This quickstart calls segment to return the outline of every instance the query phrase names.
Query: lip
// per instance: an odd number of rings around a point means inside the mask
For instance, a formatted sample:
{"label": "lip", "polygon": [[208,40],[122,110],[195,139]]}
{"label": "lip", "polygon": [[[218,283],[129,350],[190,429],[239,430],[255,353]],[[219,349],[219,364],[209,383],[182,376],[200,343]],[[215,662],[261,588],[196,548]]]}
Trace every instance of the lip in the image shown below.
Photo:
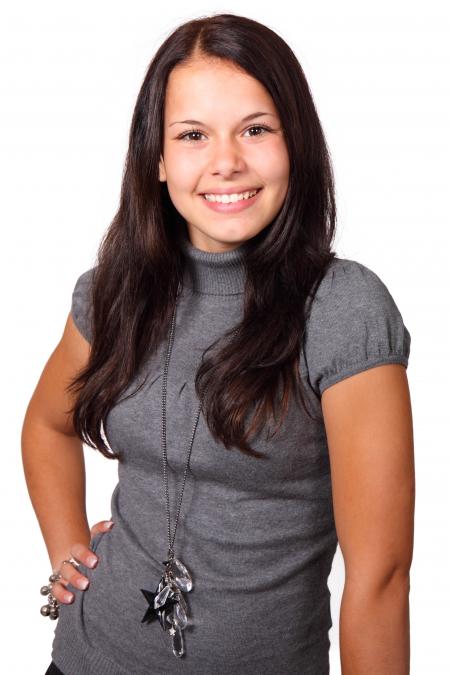
{"label": "lip", "polygon": [[253,186],[243,186],[245,187],[225,188],[220,188],[213,190],[208,190],[198,194],[200,195],[211,194],[217,195],[228,194],[235,194],[233,193],[239,194],[243,193],[257,189],[257,190],[261,190],[261,187]]}
{"label": "lip", "polygon": [[227,213],[227,214],[240,212],[251,207],[258,200],[263,188],[260,188],[254,196],[248,199],[244,199],[236,202],[232,202],[228,204],[217,202],[208,202],[203,195],[199,195],[199,197],[205,205],[209,209],[219,213]]}

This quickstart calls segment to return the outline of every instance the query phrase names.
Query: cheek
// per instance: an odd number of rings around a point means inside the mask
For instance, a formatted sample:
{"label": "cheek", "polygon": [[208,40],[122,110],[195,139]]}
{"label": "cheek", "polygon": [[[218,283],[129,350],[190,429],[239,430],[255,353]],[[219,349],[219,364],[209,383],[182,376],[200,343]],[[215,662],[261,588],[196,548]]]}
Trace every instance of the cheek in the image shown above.
{"label": "cheek", "polygon": [[288,181],[289,175],[289,160],[286,148],[282,143],[273,143],[275,144],[265,146],[262,150],[258,159],[258,171],[262,178],[268,183],[283,183]]}
{"label": "cheek", "polygon": [[168,180],[172,185],[174,189],[184,191],[194,189],[197,178],[199,161],[195,157],[195,153],[188,153],[178,152],[176,153],[167,155],[165,163]]}

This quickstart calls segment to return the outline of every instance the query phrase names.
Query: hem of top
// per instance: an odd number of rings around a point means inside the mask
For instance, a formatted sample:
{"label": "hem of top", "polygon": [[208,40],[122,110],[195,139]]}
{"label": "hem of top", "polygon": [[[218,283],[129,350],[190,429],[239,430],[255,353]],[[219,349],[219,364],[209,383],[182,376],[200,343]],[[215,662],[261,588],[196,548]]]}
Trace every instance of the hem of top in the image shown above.
{"label": "hem of top", "polygon": [[92,343],[92,335],[88,331],[85,326],[80,311],[73,308],[72,307],[71,311],[73,322],[80,334],[84,337],[86,341],[90,344]]}
{"label": "hem of top", "polygon": [[[134,670],[129,667],[125,669],[114,660],[108,656],[99,648],[79,640],[79,633],[69,632],[65,636],[63,630],[59,638],[63,645],[63,651],[59,651],[58,647],[53,647],[51,653],[51,660],[64,675],[100,675],[142,675],[142,670]],[[330,647],[329,630],[333,624],[328,624],[323,636],[312,643],[308,643],[308,648],[318,649],[323,644],[326,648],[327,669],[329,667],[329,651]],[[240,664],[230,663],[230,669],[238,668]],[[330,670],[325,670],[322,675],[328,675]],[[163,675],[162,669],[159,674]]]}
{"label": "hem of top", "polygon": [[319,386],[320,395],[322,395],[325,389],[334,384],[346,378],[372,368],[378,365],[394,363],[398,363],[405,366],[407,369],[409,358],[403,353],[392,353],[390,356],[378,357],[367,360],[361,363],[355,364],[348,369],[340,371],[329,376],[322,381]]}
{"label": "hem of top", "polygon": [[69,637],[63,638],[64,646],[64,651],[62,652],[55,648],[52,649],[51,656],[54,663],[65,675],[80,675],[80,673],[87,675],[138,675],[138,671],[131,671],[129,668],[125,669],[97,648],[75,640],[73,633]]}

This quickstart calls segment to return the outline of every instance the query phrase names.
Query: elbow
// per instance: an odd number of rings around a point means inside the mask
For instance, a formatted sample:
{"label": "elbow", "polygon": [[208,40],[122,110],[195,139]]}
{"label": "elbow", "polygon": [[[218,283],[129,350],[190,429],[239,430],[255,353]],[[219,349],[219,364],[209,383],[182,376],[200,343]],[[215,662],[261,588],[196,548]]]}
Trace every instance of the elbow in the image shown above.
{"label": "elbow", "polygon": [[393,586],[399,587],[404,587],[409,593],[410,587],[410,565],[400,564],[397,567],[393,567],[377,579],[378,587],[380,590],[384,590]]}
{"label": "elbow", "polygon": [[410,568],[411,564],[409,561],[389,566],[388,568],[367,570],[358,574],[352,573],[346,573],[345,580],[345,587],[349,590],[367,595],[367,593],[376,594],[389,590],[402,588],[405,592],[409,594],[410,588]]}

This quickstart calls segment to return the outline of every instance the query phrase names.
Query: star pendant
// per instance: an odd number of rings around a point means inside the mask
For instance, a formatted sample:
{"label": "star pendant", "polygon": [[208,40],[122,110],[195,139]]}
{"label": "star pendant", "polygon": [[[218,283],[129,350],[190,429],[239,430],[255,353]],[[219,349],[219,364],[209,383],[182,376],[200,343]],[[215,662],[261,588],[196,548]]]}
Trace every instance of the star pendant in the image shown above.
{"label": "star pendant", "polygon": [[168,597],[165,603],[156,609],[154,607],[154,599],[157,594],[145,589],[140,589],[144,595],[149,604],[145,614],[141,622],[142,623],[146,622],[148,624],[152,622],[155,618],[159,618],[160,622],[161,622],[162,613],[166,611],[172,607],[176,603],[176,599],[173,597]]}

